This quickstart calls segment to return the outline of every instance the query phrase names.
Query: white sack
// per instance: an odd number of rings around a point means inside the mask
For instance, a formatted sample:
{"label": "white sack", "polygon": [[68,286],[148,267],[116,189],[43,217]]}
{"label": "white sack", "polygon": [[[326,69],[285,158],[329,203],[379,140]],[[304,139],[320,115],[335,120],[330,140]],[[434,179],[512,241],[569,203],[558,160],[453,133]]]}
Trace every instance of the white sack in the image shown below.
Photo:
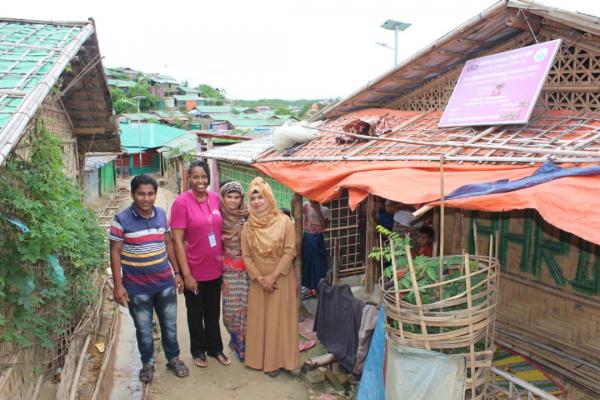
{"label": "white sack", "polygon": [[318,138],[319,134],[317,130],[306,128],[298,124],[292,125],[285,124],[279,127],[278,127],[273,130],[272,141],[274,147],[278,150],[282,151],[297,143],[303,143]]}

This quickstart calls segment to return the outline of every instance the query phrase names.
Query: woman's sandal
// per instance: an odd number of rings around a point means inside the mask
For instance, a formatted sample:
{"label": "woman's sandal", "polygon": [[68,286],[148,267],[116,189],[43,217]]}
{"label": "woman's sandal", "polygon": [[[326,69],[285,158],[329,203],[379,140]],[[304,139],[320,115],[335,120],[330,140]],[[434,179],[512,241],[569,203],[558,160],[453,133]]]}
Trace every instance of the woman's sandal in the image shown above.
{"label": "woman's sandal", "polygon": [[203,368],[207,367],[208,363],[206,357],[206,355],[202,354],[195,357],[193,359],[194,365],[198,367]]}
{"label": "woman's sandal", "polygon": [[214,357],[219,363],[225,366],[227,366],[231,364],[231,361],[221,352]]}
{"label": "woman's sandal", "polygon": [[269,372],[265,372],[265,374],[272,378],[277,377],[280,373],[282,369],[280,368],[277,369]]}

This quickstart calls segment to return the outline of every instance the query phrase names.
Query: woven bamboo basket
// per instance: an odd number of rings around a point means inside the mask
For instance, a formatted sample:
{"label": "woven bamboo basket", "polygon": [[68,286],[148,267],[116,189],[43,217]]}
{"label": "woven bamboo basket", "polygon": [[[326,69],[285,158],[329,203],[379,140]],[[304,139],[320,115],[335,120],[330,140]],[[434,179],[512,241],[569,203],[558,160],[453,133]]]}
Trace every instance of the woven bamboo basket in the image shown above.
{"label": "woven bamboo basket", "polygon": [[[412,287],[401,289],[398,280],[398,274],[403,272],[396,264],[395,257],[392,256],[394,288],[386,290],[383,278],[380,282],[386,314],[388,339],[401,345],[437,351],[446,354],[466,357],[467,377],[465,384],[465,399],[483,399],[487,388],[494,349],[493,342],[498,284],[498,260],[492,257],[490,244],[490,256],[471,256],[467,254],[459,256],[447,256],[439,259],[439,275],[433,284],[419,286],[419,281],[409,247],[405,248],[409,266],[403,271],[411,279]],[[390,241],[392,254],[396,254],[393,241]],[[411,302],[407,301],[407,297],[412,297]]]}

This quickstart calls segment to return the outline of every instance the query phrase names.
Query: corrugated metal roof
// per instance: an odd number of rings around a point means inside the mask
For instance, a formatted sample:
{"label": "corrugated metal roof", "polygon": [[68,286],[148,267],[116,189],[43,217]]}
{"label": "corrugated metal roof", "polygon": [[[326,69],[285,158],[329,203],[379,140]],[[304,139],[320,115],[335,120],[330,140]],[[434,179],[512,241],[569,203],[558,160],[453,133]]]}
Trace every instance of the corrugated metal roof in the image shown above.
{"label": "corrugated metal roof", "polygon": [[186,94],[199,93],[201,92],[197,89],[186,86],[180,86],[179,89],[180,90],[184,91]]}
{"label": "corrugated metal roof", "polygon": [[[242,128],[249,127],[247,128],[262,127],[268,127],[281,126],[286,122],[284,120],[274,119],[276,120],[270,119],[246,118],[241,118],[229,118],[226,120],[237,128]],[[218,118],[222,120],[224,118]]]}
{"label": "corrugated metal roof", "polygon": [[165,118],[188,118],[186,115],[179,111],[155,111],[155,113],[158,117]]}
{"label": "corrugated metal roof", "polygon": [[170,76],[158,74],[150,74],[145,76],[145,79],[158,83],[160,83],[177,84],[178,82],[176,79]]}
{"label": "corrugated metal roof", "polygon": [[163,146],[168,142],[176,138],[186,134],[187,131],[164,125],[152,123],[132,123],[128,124],[120,123],[121,139],[121,144],[126,151],[131,152],[135,149],[139,149],[158,148]]}
{"label": "corrugated metal roof", "polygon": [[84,42],[95,30],[90,22],[78,23],[48,23],[37,21],[27,21],[3,19],[0,24],[0,165],[4,162],[5,158],[21,137],[27,124],[58,79],[65,67]]}
{"label": "corrugated metal roof", "polygon": [[201,97],[196,94],[188,94],[184,95],[177,95],[171,96],[178,101],[189,101],[206,100],[205,98]]}
{"label": "corrugated metal roof", "polygon": [[152,119],[156,120],[158,119],[156,115],[149,113],[126,113],[121,115],[121,117],[123,117],[132,122],[136,122],[140,120],[143,121],[148,120],[152,120]]}
{"label": "corrugated metal roof", "polygon": [[205,105],[201,106],[197,106],[196,109],[202,113],[210,114],[213,113],[231,113],[233,108],[232,107],[228,105],[220,106],[214,106]]}
{"label": "corrugated metal roof", "polygon": [[108,79],[107,81],[109,86],[122,87],[131,87],[135,86],[136,82],[132,81],[115,79]]}
{"label": "corrugated metal roof", "polygon": [[118,157],[117,155],[97,155],[99,156],[91,155],[86,155],[85,160],[85,171],[91,171],[102,166],[107,164]]}
{"label": "corrugated metal roof", "polygon": [[254,162],[260,154],[272,148],[272,135],[269,135],[255,139],[243,141],[235,144],[213,148],[199,154],[204,157],[219,160],[228,161],[233,163],[246,164],[248,165]]}
{"label": "corrugated metal roof", "polygon": [[176,138],[164,144],[165,145],[156,151],[163,153],[165,158],[171,158],[178,155],[190,153],[194,154],[197,152],[198,136],[194,133],[187,133],[182,136]]}

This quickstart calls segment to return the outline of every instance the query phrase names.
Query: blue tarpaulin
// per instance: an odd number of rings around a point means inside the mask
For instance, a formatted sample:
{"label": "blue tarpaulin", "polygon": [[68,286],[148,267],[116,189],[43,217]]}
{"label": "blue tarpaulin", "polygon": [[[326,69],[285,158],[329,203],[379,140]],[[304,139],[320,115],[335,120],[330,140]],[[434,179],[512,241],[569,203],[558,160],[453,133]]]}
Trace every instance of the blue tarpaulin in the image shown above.
{"label": "blue tarpaulin", "polygon": [[357,397],[358,400],[384,400],[384,382],[383,375],[385,348],[385,333],[384,329],[385,315],[383,307],[381,307],[376,325],[371,342],[363,370]]}
{"label": "blue tarpaulin", "polygon": [[470,184],[462,186],[445,196],[445,200],[449,200],[470,197],[510,192],[531,187],[560,178],[576,176],[581,176],[600,175],[600,165],[586,167],[566,168],[562,168],[556,165],[552,160],[548,160],[542,165],[531,175],[527,177],[512,181],[505,179],[493,182]]}

